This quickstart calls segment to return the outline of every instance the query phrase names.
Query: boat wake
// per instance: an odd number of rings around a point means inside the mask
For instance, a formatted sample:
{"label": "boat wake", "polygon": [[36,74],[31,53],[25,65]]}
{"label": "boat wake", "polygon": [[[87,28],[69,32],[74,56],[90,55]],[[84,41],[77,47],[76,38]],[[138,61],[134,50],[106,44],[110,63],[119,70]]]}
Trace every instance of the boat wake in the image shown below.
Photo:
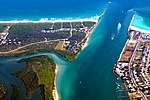
{"label": "boat wake", "polygon": [[114,40],[115,36],[115,34],[112,34],[111,36],[111,40]]}
{"label": "boat wake", "polygon": [[121,27],[121,23],[119,21],[117,28],[117,33],[115,34],[114,32],[111,36],[111,40],[115,40],[113,39],[120,33]]}
{"label": "boat wake", "polygon": [[121,23],[119,21],[117,28],[117,32],[119,35],[121,28]]}

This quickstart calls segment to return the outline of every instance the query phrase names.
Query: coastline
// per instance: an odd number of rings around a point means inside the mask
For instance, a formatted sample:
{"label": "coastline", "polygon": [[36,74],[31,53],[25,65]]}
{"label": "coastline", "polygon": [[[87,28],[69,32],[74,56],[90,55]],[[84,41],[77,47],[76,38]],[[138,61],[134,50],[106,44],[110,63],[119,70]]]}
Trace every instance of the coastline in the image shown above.
{"label": "coastline", "polygon": [[[91,21],[96,22],[95,28],[98,22],[98,20],[90,19],[84,19],[84,20],[82,19],[78,20],[64,20],[50,21],[0,21],[0,23],[39,23],[52,22],[73,22],[86,21]],[[58,72],[58,67],[56,64],[55,75],[54,87],[53,94],[54,100],[59,100],[60,99],[58,93],[56,83],[56,76]],[[91,34],[95,29],[94,27],[92,30],[87,33],[87,38],[83,46],[83,50],[86,46],[88,46],[89,37]]]}
{"label": "coastline", "polygon": [[[91,32],[92,34],[98,24],[99,21],[97,20],[94,21],[94,20],[93,21],[97,23],[92,27],[91,28],[89,32],[87,32],[86,37],[85,36],[86,41],[83,45],[81,49],[81,51],[88,46],[89,37],[91,34]],[[53,92],[53,96],[54,100],[59,100],[60,99],[57,89],[56,82],[57,74],[59,69],[57,64],[56,63],[55,76],[54,86],[55,85]],[[74,19],[73,21],[75,21]],[[77,19],[77,21],[78,21],[78,20]],[[83,38],[83,40],[84,40],[84,39]],[[80,53],[80,52],[79,51],[79,53]]]}
{"label": "coastline", "polygon": [[95,25],[91,28],[89,32],[88,31],[86,35],[85,39],[86,37],[86,42],[84,44],[81,49],[81,51],[87,47],[88,45],[89,38],[90,36],[93,32],[98,24],[99,21],[97,21]]}
{"label": "coastline", "polygon": [[56,84],[56,80],[58,71],[58,65],[56,63],[55,75],[54,88],[53,92],[53,96],[54,100],[59,100],[59,97]]}
{"label": "coastline", "polygon": [[[134,30],[138,31],[142,33],[150,33],[150,30],[148,30],[142,29],[132,25],[134,19],[136,15],[136,12],[133,16],[128,28],[128,32],[130,30]],[[120,54],[118,61],[120,61],[121,57],[121,55],[122,55],[127,43],[128,43],[129,39],[128,38]]]}
{"label": "coastline", "polygon": [[135,14],[133,16],[129,26],[128,31],[131,30],[136,30],[142,33],[150,33],[150,30],[140,28],[133,25],[132,24],[135,18],[136,14],[136,11]]}
{"label": "coastline", "polygon": [[136,27],[132,25],[131,24],[130,29],[138,31],[142,33],[150,33],[150,30],[147,30]]}
{"label": "coastline", "polygon": [[87,37],[87,39],[83,46],[82,47],[81,51],[87,47],[88,45],[89,37]]}
{"label": "coastline", "polygon": [[[134,73],[136,75],[133,71],[132,73],[133,69],[135,71],[136,68],[132,67],[131,63],[135,56],[135,53],[137,48],[142,40],[140,37],[143,37],[141,36],[143,35],[139,36],[139,39],[136,43],[134,39],[133,41],[132,38],[130,39],[131,36],[129,35],[130,33],[129,31],[133,31],[141,33],[141,34],[146,33],[150,34],[150,30],[145,29],[137,27],[133,25],[132,24],[135,19],[136,14],[136,12],[133,16],[129,26],[128,29],[128,39],[127,39],[125,44],[122,50],[118,60],[117,62],[118,63],[114,65],[114,73],[121,78],[124,84],[127,91],[128,95],[130,99],[137,98],[142,98],[143,100],[147,100],[148,95],[144,93],[142,89],[140,90],[138,86],[140,84],[138,84],[136,79],[135,81],[136,77],[134,80],[133,76],[134,78]],[[124,62],[126,61],[122,62],[121,60],[124,52],[127,45],[130,46],[127,44],[131,44],[129,43],[133,43],[135,44],[135,48],[134,49],[133,54],[131,54],[131,58],[128,59],[130,59],[129,62]],[[128,72],[125,70],[122,70],[121,67],[123,68],[123,66],[126,70],[126,68],[124,67],[127,64],[128,64],[129,76],[130,77],[132,81],[130,82],[128,78],[128,75],[124,73]],[[133,81],[133,87],[131,84],[132,84]],[[131,88],[128,87],[131,85],[131,87]],[[135,89],[136,87],[136,91]],[[125,79],[126,78],[128,79]]]}
{"label": "coastline", "polygon": [[[59,22],[57,23],[66,22],[94,22],[95,25],[91,25],[94,27],[89,28],[87,32],[85,32],[86,34],[85,38],[80,42],[77,44],[84,46],[84,49],[87,45],[87,41],[89,36],[97,24],[98,22],[98,20],[96,19],[88,18],[90,19],[86,19],[70,20],[64,20],[48,21],[3,21],[1,22],[0,20],[0,24],[3,23],[1,24],[6,23],[11,23],[11,24],[15,23],[13,24],[18,23],[30,23],[28,24],[33,23],[52,23]],[[14,52],[17,52],[22,49],[28,47],[32,45],[38,44],[53,42],[64,40],[65,39],[55,39],[57,40],[53,40],[45,41],[45,40],[43,41],[35,42],[25,45],[22,46],[8,51],[7,52],[3,51],[5,52],[0,52],[3,57],[5,57],[6,54],[9,54],[9,56],[13,56],[17,53]],[[67,60],[71,61],[75,59],[76,57],[74,55],[70,55],[72,56],[71,59],[66,57],[66,55],[65,57],[62,53],[62,55],[65,58],[67,58]],[[30,54],[30,52],[33,53],[40,52],[38,51],[24,51],[27,52],[26,54]],[[23,55],[21,54],[25,52],[23,51],[22,51],[16,56],[18,56]],[[80,50],[83,50],[81,46]],[[61,54],[61,52],[60,54],[59,52],[60,56]],[[58,53],[57,50],[56,52]],[[50,52],[52,52],[51,50]]]}
{"label": "coastline", "polygon": [[62,20],[64,19],[58,20],[42,20],[36,21],[32,21],[28,20],[30,21],[26,20],[21,20],[7,21],[0,21],[0,23],[3,23],[1,24],[6,23],[44,23],[48,22],[49,23],[62,22],[73,22],[86,21],[98,22],[98,19],[96,18],[86,18],[84,19],[71,19],[67,20],[67,19]]}

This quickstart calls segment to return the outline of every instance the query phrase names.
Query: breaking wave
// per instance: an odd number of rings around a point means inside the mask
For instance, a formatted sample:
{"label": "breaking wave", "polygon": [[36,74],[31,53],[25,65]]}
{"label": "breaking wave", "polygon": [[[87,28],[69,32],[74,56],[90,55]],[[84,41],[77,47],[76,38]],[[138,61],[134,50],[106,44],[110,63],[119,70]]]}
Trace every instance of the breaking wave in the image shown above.
{"label": "breaking wave", "polygon": [[19,19],[21,18],[17,19],[18,18],[14,19],[6,20],[5,19],[1,19],[0,22],[11,21],[11,22],[14,21],[29,22],[30,21],[42,21],[40,22],[49,21],[56,21],[57,19],[57,21],[61,20],[59,21],[64,20],[83,20],[81,19],[86,20],[98,20],[99,16],[97,14],[96,16],[86,17],[81,17],[83,18],[77,17],[73,18],[75,17],[67,18],[46,18],[32,19]]}

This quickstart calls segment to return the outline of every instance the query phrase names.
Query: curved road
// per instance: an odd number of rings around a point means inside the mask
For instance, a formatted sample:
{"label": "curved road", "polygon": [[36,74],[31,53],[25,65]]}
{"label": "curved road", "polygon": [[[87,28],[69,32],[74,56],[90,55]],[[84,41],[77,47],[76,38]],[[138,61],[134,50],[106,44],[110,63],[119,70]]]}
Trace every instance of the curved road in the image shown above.
{"label": "curved road", "polygon": [[143,92],[141,91],[136,83],[136,80],[135,82],[133,75],[131,67],[132,69],[132,62],[135,56],[136,52],[137,49],[140,43],[140,41],[139,39],[133,53],[129,63],[129,74],[131,78],[131,79],[133,82],[133,83],[136,87],[139,92],[142,96],[143,100],[147,100],[147,99]]}

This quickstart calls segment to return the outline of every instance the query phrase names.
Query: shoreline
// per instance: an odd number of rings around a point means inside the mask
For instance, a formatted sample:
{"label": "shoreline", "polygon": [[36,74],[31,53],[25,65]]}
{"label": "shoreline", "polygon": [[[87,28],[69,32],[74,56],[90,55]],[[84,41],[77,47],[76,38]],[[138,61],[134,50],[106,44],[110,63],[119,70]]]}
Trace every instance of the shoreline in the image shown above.
{"label": "shoreline", "polygon": [[85,49],[88,45],[89,37],[87,37],[87,39],[83,46],[82,47],[81,51]]}
{"label": "shoreline", "polygon": [[93,26],[89,32],[87,32],[86,39],[87,39],[83,46],[82,45],[81,51],[85,49],[88,45],[89,38],[90,36],[96,28],[99,22],[98,20],[94,26]]}
{"label": "shoreline", "polygon": [[[125,43],[123,48],[122,49],[117,62],[120,61],[122,55],[127,44],[129,40],[128,38]],[[128,33],[131,28],[132,24],[132,23],[136,14],[137,13],[134,13],[131,20],[128,28]]]}
{"label": "shoreline", "polygon": [[140,28],[133,25],[132,25],[134,18],[135,20],[136,13],[135,11],[135,14],[133,16],[129,26],[128,31],[130,30],[134,30],[138,31],[142,33],[150,33],[150,30]]}
{"label": "shoreline", "polygon": [[59,100],[59,97],[56,84],[56,80],[58,71],[58,65],[56,64],[55,74],[55,78],[54,85],[53,94],[52,92],[54,100]]}
{"label": "shoreline", "polygon": [[[128,28],[128,32],[130,30],[134,30],[138,31],[142,33],[150,33],[150,30],[147,30],[140,28],[137,27],[132,25],[134,19],[136,15],[136,12],[133,16]],[[127,43],[128,43],[129,39],[127,39],[123,48],[119,57],[118,62],[121,58],[121,56],[125,48]]]}
{"label": "shoreline", "polygon": [[[132,31],[130,30],[137,32],[139,32],[143,34],[143,33],[147,33],[150,34],[150,30],[145,29],[137,27],[133,25],[132,26],[133,20],[135,20],[136,13],[135,13],[132,18],[132,19],[128,28],[128,39],[127,39],[125,44],[119,56],[119,60],[118,58],[116,65],[115,63],[113,72],[119,77],[120,77],[123,82],[123,83],[125,86],[126,90],[128,90],[127,92],[130,99],[134,98],[130,95],[133,95],[135,92],[135,98],[141,98],[143,99],[144,97],[144,100],[148,100],[146,99],[145,98],[149,95],[144,94],[141,89],[140,91],[139,88],[140,87],[136,87],[136,89],[138,90],[132,91],[134,88],[130,90],[129,87],[129,86],[133,81],[133,83],[135,86],[138,84],[136,83],[135,82],[135,78],[134,80],[132,73],[133,75],[132,71],[133,71],[132,67],[133,68],[131,64],[132,59],[134,59],[134,55],[136,51],[136,47],[137,48],[139,43],[141,42],[137,41],[139,42],[135,42],[135,47],[133,53],[129,59],[130,59],[129,62],[120,62],[121,57],[122,57],[123,53],[124,52],[127,45],[127,44],[132,42],[133,43],[132,39],[129,38],[129,31]],[[124,78],[123,80],[124,77],[121,72],[121,74],[120,75],[121,70],[123,72],[124,71],[117,66],[119,62],[121,63],[125,63],[128,64],[129,68],[128,67],[129,72],[129,76],[132,80],[132,81],[129,85],[129,82],[127,85],[127,80],[126,82]],[[138,97],[137,94],[138,92],[140,96]],[[121,64],[118,66],[122,67],[122,66]],[[123,73],[125,76],[126,79],[126,75]],[[117,70],[118,68],[119,70],[119,71]],[[132,88],[132,85],[131,86]]]}
{"label": "shoreline", "polygon": [[7,23],[47,23],[45,22],[49,23],[62,22],[74,22],[87,21],[98,22],[98,19],[97,18],[93,19],[95,18],[87,18],[85,19],[71,19],[67,20],[67,19],[62,20],[64,19],[58,20],[42,20],[36,21],[32,21],[28,20],[30,21],[26,20],[20,20],[6,21],[0,21],[0,24]]}
{"label": "shoreline", "polygon": [[143,33],[150,33],[150,30],[146,30],[141,28],[139,28],[135,26],[131,25],[130,28],[131,30],[135,30],[140,32]]}

